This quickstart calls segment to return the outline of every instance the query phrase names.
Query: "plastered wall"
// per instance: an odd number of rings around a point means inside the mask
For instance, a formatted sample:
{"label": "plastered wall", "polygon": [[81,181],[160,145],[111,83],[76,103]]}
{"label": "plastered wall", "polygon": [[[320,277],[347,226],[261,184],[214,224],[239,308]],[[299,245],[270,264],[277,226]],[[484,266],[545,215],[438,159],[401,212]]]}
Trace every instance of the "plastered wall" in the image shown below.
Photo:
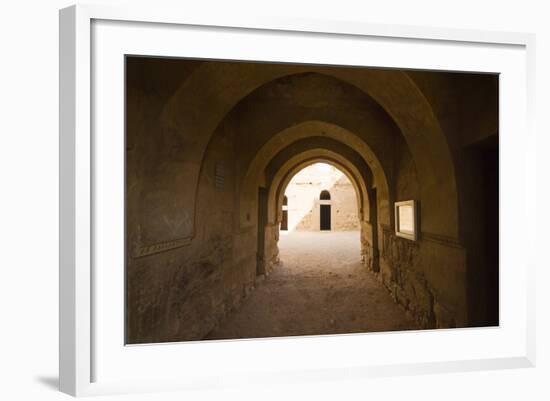
{"label": "plastered wall", "polygon": [[[329,204],[331,208],[331,231],[348,231],[360,229],[358,213],[357,196],[351,182],[346,175],[335,167],[325,163],[316,163],[305,168],[293,177],[285,191],[288,201],[287,209],[288,213],[288,229],[299,231],[320,231],[320,203]],[[320,195],[323,190],[329,191],[331,200],[327,201],[320,201]]]}
{"label": "plastered wall", "polygon": [[[495,224],[486,224],[486,215],[494,222],[494,206],[499,184],[489,186],[498,171],[498,139],[494,78],[460,74],[330,68],[226,62],[129,58],[127,62],[126,169],[126,213],[127,341],[131,343],[201,339],[243,302],[277,263],[281,192],[288,173],[310,160],[330,160],[351,177],[353,186],[336,182],[330,190],[337,215],[332,219],[335,229],[360,229],[363,263],[416,318],[423,327],[454,327],[495,323],[495,267],[498,275],[498,262],[495,258]],[[414,242],[394,236],[393,202],[416,199],[421,206],[419,240]],[[318,218],[312,214],[296,223],[297,229],[316,229]],[[347,203],[352,193],[357,198],[353,210],[343,208]],[[261,191],[268,195],[263,215]],[[485,108],[477,107],[468,100],[474,97]]]}

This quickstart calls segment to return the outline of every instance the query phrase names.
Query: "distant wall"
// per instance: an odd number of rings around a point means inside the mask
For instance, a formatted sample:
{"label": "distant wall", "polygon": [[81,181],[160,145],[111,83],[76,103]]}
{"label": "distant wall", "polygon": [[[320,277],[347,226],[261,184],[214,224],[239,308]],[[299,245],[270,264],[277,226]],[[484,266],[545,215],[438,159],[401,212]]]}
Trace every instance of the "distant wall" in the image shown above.
{"label": "distant wall", "polygon": [[[320,203],[331,204],[331,231],[341,231],[360,230],[360,225],[357,213],[357,197],[352,184],[345,174],[333,166],[322,163],[317,163],[303,169],[293,177],[286,189],[285,194],[288,200],[288,229],[299,231],[320,231]],[[320,192],[326,189],[330,194],[330,202],[320,201]]]}

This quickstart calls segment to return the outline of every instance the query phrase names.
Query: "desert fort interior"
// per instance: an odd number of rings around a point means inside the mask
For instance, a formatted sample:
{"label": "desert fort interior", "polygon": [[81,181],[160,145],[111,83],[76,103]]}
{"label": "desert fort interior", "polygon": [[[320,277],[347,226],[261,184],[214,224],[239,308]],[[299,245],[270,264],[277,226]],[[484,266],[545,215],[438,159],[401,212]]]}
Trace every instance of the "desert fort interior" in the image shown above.
{"label": "desert fort interior", "polygon": [[[498,75],[486,74],[272,63],[179,59],[126,56],[126,343],[137,343],[442,328],[490,326],[499,324],[498,264],[499,260]],[[399,203],[414,200],[414,236],[399,235]]]}

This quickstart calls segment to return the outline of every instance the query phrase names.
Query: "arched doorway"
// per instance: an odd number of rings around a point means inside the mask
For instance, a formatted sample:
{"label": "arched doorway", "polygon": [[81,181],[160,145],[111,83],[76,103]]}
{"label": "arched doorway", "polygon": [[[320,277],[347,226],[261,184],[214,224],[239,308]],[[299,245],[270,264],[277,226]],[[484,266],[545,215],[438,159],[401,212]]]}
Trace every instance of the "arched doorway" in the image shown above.
{"label": "arched doorway", "polygon": [[329,190],[323,190],[320,194],[320,231],[331,231],[331,196]]}

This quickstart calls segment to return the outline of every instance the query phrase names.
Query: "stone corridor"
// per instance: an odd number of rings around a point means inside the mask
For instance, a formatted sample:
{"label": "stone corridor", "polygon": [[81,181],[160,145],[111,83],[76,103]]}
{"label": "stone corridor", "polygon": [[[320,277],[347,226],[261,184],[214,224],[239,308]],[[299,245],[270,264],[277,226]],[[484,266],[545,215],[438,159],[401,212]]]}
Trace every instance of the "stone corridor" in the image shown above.
{"label": "stone corridor", "polygon": [[[329,333],[499,326],[499,74],[376,68],[370,67],[129,56],[125,58],[126,83],[125,228],[126,344],[139,344],[201,340],[205,338],[227,338],[325,334]],[[325,163],[324,179],[299,178],[301,173]],[[344,174],[349,184],[329,180],[331,168]],[[298,233],[278,235],[282,224]],[[311,189],[305,200],[297,192],[307,187]],[[358,230],[340,234],[338,230]]]}
{"label": "stone corridor", "polygon": [[366,332],[416,329],[415,323],[400,306],[393,301],[388,291],[360,262],[360,251],[359,232],[282,232],[279,241],[281,263],[270,274],[233,313],[205,338],[210,339],[225,339]]}

